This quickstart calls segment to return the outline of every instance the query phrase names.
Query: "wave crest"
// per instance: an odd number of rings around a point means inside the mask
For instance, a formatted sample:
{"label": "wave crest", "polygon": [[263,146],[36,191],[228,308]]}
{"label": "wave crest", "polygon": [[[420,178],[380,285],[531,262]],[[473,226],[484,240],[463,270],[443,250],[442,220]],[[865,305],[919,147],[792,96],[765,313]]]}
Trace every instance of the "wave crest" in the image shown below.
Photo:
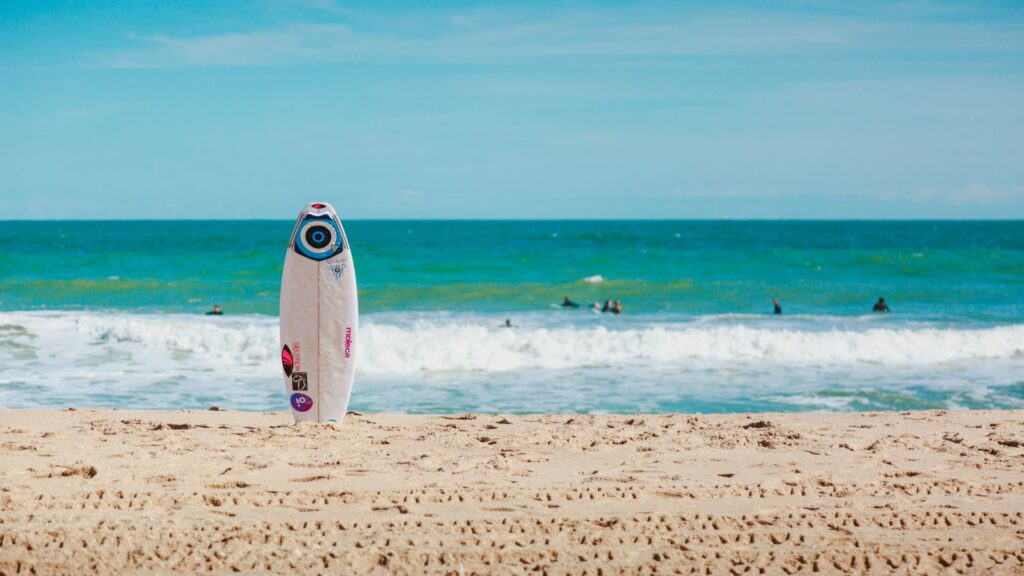
{"label": "wave crest", "polygon": [[[372,374],[399,374],[464,371],[510,371],[528,369],[560,369],[611,366],[639,366],[650,367],[705,363],[719,365],[730,362],[776,364],[806,363],[828,365],[860,363],[881,364],[933,364],[962,361],[1024,358],[1024,324],[979,329],[874,327],[863,329],[804,330],[703,324],[651,325],[622,329],[603,326],[571,326],[503,329],[477,322],[451,320],[408,323],[375,321],[371,316],[360,326],[359,371]],[[0,358],[15,359],[14,353],[31,347],[69,366],[97,357],[97,348],[117,350],[132,368],[142,371],[185,364],[195,368],[279,370],[277,319],[268,317],[198,318],[184,316],[127,315],[84,313],[0,313],[0,325],[23,327],[0,331]]]}
{"label": "wave crest", "polygon": [[658,326],[621,330],[603,327],[512,330],[492,329],[474,325],[421,323],[411,329],[371,324],[363,327],[361,332],[365,355],[360,369],[390,373],[457,370],[502,371],[530,368],[554,369],[609,365],[744,362],[841,364],[852,363],[892,364],[918,364],[973,360],[1024,357],[1024,326],[1019,325],[972,330],[927,328],[812,331],[766,329],[741,326],[668,328]]}

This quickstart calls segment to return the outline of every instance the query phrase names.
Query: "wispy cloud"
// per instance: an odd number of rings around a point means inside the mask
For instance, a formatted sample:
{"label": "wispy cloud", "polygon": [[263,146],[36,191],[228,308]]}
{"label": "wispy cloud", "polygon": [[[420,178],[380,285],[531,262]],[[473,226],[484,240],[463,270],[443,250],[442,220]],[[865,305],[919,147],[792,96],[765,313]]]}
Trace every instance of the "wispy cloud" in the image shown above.
{"label": "wispy cloud", "polygon": [[424,191],[415,189],[401,189],[394,193],[399,198],[407,200],[418,200],[426,198],[427,195]]}
{"label": "wispy cloud", "polygon": [[107,118],[107,117],[137,106],[137,103],[125,102],[110,102],[96,105],[74,108],[57,112],[50,115],[41,117],[31,122],[31,125],[37,128],[63,126],[75,123]]}
{"label": "wispy cloud", "polygon": [[293,24],[282,28],[253,32],[236,32],[198,36],[174,36],[163,34],[144,36],[131,35],[130,39],[138,43],[140,47],[119,51],[93,52],[86,55],[91,64],[112,68],[149,68],[207,66],[247,66],[320,59],[329,52],[342,50],[345,39],[351,36],[351,29],[341,24]]}
{"label": "wispy cloud", "polygon": [[352,12],[326,0],[291,0],[296,4],[333,16],[345,15],[344,22],[298,22],[265,29],[193,36],[170,33],[129,37],[138,44],[133,48],[87,54],[90,63],[104,67],[247,66],[288,62],[389,58],[467,61],[541,57],[640,57],[773,55],[851,50],[859,56],[883,48],[899,47],[910,52],[926,50],[980,51],[1005,50],[1024,53],[1019,26],[938,20],[921,22],[889,18],[842,17],[825,13],[740,11],[689,14],[659,8],[626,12],[592,9],[533,11],[524,9],[417,12],[386,15]]}
{"label": "wispy cloud", "polygon": [[476,21],[464,15],[460,14],[456,14],[450,17],[449,21],[452,25],[463,28],[477,28],[478,26]]}
{"label": "wispy cloud", "polygon": [[[1024,200],[1024,186],[1014,186],[996,187],[976,182],[961,186],[925,186],[916,189],[873,191],[834,190],[822,195],[833,197],[866,197],[892,201],[908,201],[926,203],[937,203],[957,206],[980,205],[991,205],[1009,201]],[[657,198],[707,199],[716,198],[764,199],[775,197],[805,197],[806,193],[790,192],[769,188],[724,188],[719,190],[699,189],[677,189],[664,194],[650,194],[646,197]]]}
{"label": "wispy cloud", "polygon": [[957,205],[987,205],[1009,200],[1024,200],[1024,186],[993,187],[980,183],[972,183],[965,186],[955,187],[925,187],[918,190],[915,196],[918,201],[931,202],[937,201]]}
{"label": "wispy cloud", "polygon": [[737,198],[768,198],[788,195],[776,189],[732,188],[724,188],[719,190],[697,189],[677,189],[665,194],[657,194],[651,196],[653,197],[687,199]]}
{"label": "wispy cloud", "polygon": [[342,15],[349,15],[354,14],[352,10],[341,6],[334,0],[284,0],[284,3],[313,11]]}

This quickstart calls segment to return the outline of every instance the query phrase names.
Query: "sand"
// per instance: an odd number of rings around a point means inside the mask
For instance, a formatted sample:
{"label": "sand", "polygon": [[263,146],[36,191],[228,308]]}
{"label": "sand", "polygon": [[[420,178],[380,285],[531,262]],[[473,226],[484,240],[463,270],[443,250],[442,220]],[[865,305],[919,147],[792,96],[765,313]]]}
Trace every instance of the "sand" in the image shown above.
{"label": "sand", "polygon": [[221,411],[137,411],[83,409],[63,411],[0,411],[0,574],[191,573],[603,574],[952,573],[1024,573],[1024,411],[818,414],[578,416],[564,415],[520,416],[466,415],[432,416],[350,415],[343,425],[293,425],[288,414]]}

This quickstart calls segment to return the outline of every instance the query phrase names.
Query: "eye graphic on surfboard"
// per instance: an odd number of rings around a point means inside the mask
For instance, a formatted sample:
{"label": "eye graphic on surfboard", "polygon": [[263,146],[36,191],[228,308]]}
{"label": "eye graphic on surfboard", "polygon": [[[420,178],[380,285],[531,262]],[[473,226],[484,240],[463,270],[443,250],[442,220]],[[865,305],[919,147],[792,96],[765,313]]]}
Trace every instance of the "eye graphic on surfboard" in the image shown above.
{"label": "eye graphic on surfboard", "polygon": [[319,261],[328,259],[340,252],[344,249],[343,237],[335,220],[329,215],[322,215],[306,214],[298,226],[294,238],[295,251],[308,258]]}
{"label": "eye graphic on surfboard", "polygon": [[358,298],[352,253],[341,222],[332,206],[323,202],[313,202],[305,206],[296,219],[285,255],[280,296],[280,350],[284,384],[292,414],[296,421],[342,421],[346,413],[353,385],[358,347]]}

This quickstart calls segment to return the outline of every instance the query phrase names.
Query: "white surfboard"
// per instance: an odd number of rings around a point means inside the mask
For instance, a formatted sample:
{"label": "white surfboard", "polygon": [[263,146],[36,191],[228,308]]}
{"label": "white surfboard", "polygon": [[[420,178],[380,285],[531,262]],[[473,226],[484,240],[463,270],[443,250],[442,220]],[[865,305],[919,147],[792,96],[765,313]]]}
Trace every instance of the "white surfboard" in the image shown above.
{"label": "white surfboard", "polygon": [[297,219],[285,257],[280,298],[280,312],[281,360],[286,390],[295,421],[341,422],[346,413],[354,377],[358,323],[358,307],[355,272],[350,248],[341,223],[332,207],[325,202],[312,202],[304,208]]}

